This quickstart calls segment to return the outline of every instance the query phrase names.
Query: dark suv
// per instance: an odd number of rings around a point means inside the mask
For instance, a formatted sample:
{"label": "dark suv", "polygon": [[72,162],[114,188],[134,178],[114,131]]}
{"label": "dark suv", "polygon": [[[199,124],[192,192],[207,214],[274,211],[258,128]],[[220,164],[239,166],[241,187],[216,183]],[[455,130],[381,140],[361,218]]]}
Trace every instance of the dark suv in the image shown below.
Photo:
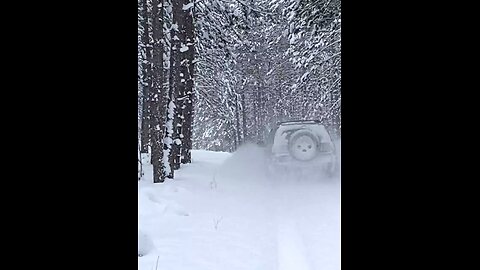
{"label": "dark suv", "polygon": [[336,172],[337,164],[337,158],[335,146],[330,135],[324,126],[318,120],[301,120],[299,121],[294,121],[278,122],[274,128],[269,133],[267,144],[267,151],[270,158],[269,166],[271,171],[277,171],[283,168],[295,169],[300,168],[312,168],[316,171],[321,171],[330,176]]}

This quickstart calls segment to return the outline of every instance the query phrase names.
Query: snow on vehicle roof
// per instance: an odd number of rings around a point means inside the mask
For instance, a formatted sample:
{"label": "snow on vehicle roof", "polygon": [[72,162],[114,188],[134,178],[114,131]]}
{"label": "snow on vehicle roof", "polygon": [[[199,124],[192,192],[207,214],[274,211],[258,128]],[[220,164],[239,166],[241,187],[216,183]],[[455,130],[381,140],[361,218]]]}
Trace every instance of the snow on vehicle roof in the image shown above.
{"label": "snow on vehicle roof", "polygon": [[320,121],[316,120],[292,120],[290,121],[278,122],[278,125],[285,125],[302,124],[320,124]]}

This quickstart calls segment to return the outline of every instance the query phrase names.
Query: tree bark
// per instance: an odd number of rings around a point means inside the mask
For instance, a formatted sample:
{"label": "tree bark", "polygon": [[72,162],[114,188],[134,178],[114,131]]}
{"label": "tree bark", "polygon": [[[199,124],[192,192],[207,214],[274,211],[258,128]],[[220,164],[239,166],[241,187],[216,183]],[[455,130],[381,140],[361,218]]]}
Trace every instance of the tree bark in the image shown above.
{"label": "tree bark", "polygon": [[150,143],[150,89],[152,82],[151,61],[151,57],[148,20],[149,16],[147,0],[142,0],[141,2],[142,8],[141,12],[142,20],[141,24],[143,29],[142,38],[141,36],[143,54],[144,58],[142,60],[142,112],[141,135],[141,142],[140,153],[148,153],[148,147]]}
{"label": "tree bark", "polygon": [[239,112],[240,108],[238,98],[238,94],[235,94],[235,109],[236,127],[236,139],[235,150],[238,149],[238,148],[241,143],[241,136],[240,117]]}
{"label": "tree bark", "polygon": [[186,77],[188,72],[187,65],[187,51],[185,51],[186,45],[186,17],[188,10],[184,10],[183,7],[188,4],[188,0],[179,0],[177,1],[173,1],[173,21],[178,27],[178,29],[173,36],[172,44],[175,44],[175,55],[174,60],[177,68],[174,74],[174,91],[177,93],[175,101],[177,110],[175,114],[174,123],[175,121],[174,143],[172,149],[172,166],[175,171],[180,168],[181,161],[182,143],[184,135],[184,124],[185,116],[184,112],[186,108],[185,103],[185,99],[187,98],[186,89]]}
{"label": "tree bark", "polygon": [[163,0],[152,0],[152,25],[153,37],[152,60],[152,83],[151,122],[151,137],[152,151],[153,179],[154,183],[164,182],[165,178],[165,173],[163,165],[163,153],[162,149],[163,141],[163,131],[165,112],[166,112],[165,108],[163,84],[163,45],[162,41],[163,37]]}
{"label": "tree bark", "polygon": [[243,137],[243,143],[245,143],[248,137],[248,134],[246,124],[246,110],[245,97],[245,93],[242,93],[241,95],[242,113],[242,119],[243,131],[242,129]]}
{"label": "tree bark", "polygon": [[187,11],[183,11],[183,6],[187,4],[187,0],[180,0],[176,1],[172,1],[172,5],[173,21],[171,33],[170,72],[169,105],[171,111],[171,107],[175,107],[173,114],[168,113],[167,124],[167,128],[172,129],[167,133],[166,144],[169,153],[168,162],[169,160],[168,178],[174,178],[174,170],[178,169],[180,165],[180,154],[182,127],[184,117],[183,112],[184,108],[182,102],[185,95],[185,79],[186,69],[183,61],[182,44],[185,44],[185,15]]}
{"label": "tree bark", "polygon": [[[186,164],[191,162],[192,138],[194,99],[194,68],[195,46],[194,23],[194,4],[187,12],[185,19],[185,33],[187,50],[185,56],[187,68],[185,89],[186,97],[183,104],[185,105],[184,112],[184,126],[182,142],[182,150],[181,157],[182,155],[181,163]],[[190,0],[192,4],[194,0]]]}

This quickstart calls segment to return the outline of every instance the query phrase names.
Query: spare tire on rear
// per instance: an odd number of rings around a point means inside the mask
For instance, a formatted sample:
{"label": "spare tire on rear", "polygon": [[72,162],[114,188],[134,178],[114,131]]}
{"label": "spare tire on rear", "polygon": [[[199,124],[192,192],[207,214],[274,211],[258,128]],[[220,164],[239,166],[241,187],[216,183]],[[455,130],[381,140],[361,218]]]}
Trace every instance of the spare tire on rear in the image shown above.
{"label": "spare tire on rear", "polygon": [[291,136],[288,145],[288,149],[291,156],[297,160],[302,161],[309,161],[313,159],[318,155],[318,151],[319,141],[318,137],[309,130],[302,129],[295,132]]}

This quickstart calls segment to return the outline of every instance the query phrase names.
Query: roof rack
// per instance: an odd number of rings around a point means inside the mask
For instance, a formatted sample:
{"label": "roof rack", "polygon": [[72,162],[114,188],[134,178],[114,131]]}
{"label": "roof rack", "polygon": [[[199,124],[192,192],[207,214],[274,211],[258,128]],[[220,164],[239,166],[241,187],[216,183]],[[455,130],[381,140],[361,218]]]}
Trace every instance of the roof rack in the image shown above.
{"label": "roof rack", "polygon": [[322,123],[318,120],[291,120],[289,121],[281,121],[277,122],[277,125],[284,125],[301,124],[318,124]]}

